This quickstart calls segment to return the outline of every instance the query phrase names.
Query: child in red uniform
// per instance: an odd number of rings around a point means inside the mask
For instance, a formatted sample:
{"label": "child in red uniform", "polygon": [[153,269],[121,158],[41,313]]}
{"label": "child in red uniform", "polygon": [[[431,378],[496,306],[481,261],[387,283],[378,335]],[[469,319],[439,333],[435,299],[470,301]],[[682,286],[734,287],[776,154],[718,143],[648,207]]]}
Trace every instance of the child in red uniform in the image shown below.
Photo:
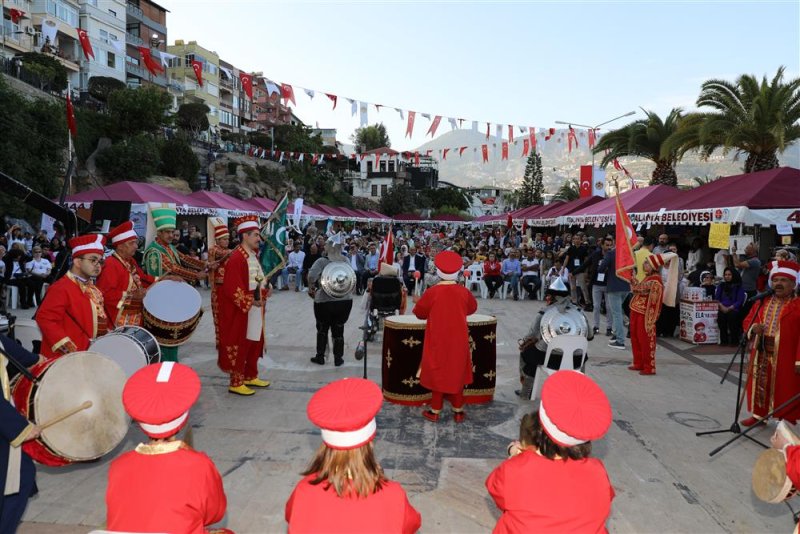
{"label": "child in red uniform", "polygon": [[141,444],[113,461],[110,468],[106,498],[107,508],[107,528],[112,531],[133,532],[162,532],[196,534],[205,533],[204,527],[223,519],[227,504],[221,477],[212,461],[203,453],[197,451],[174,437],[187,423],[190,408],[199,396],[201,387],[199,376],[189,367],[172,361],[145,366],[129,378],[121,395],[125,409],[151,439],[148,444]]}
{"label": "child in red uniform", "polygon": [[605,394],[591,379],[576,371],[557,371],[543,383],[541,406],[538,411],[524,416],[520,428],[520,441],[512,442],[508,448],[509,458],[494,470],[486,480],[486,487],[502,514],[493,533],[569,533],[581,532],[592,533],[607,532],[605,524],[609,515],[614,493],[603,464],[599,459],[591,458],[591,440],[599,439],[608,431],[612,418],[611,407]]}
{"label": "child in red uniform", "polygon": [[427,290],[416,304],[413,311],[417,318],[427,320],[422,359],[419,376],[420,384],[432,392],[430,409],[424,411],[423,415],[427,420],[438,421],[445,397],[448,396],[453,408],[455,422],[460,423],[465,420],[463,390],[464,386],[470,384],[473,380],[467,316],[477,311],[477,301],[468,289],[455,283],[463,264],[460,255],[450,251],[444,251],[437,254],[434,261],[438,276],[442,281]]}
{"label": "child in red uniform", "polygon": [[421,527],[421,516],[410,504],[403,489],[397,482],[389,481],[375,458],[372,443],[376,433],[375,417],[382,405],[382,391],[375,383],[360,377],[337,380],[320,389],[310,400],[307,409],[308,418],[321,429],[323,443],[286,504],[285,513],[289,533],[394,533],[411,534]]}

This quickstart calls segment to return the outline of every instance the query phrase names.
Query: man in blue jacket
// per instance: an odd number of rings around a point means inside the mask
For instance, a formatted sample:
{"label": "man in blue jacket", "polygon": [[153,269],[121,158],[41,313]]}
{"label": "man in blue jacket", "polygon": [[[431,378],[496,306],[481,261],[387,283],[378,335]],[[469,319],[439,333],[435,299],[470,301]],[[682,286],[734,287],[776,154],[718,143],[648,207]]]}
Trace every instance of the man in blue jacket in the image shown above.
{"label": "man in blue jacket", "polygon": [[607,268],[606,283],[607,291],[606,295],[607,301],[607,313],[611,314],[613,329],[613,336],[608,346],[615,349],[624,350],[626,337],[623,319],[623,303],[625,299],[630,292],[630,284],[625,280],[618,277],[616,270],[616,248],[613,248],[606,253],[603,261]]}

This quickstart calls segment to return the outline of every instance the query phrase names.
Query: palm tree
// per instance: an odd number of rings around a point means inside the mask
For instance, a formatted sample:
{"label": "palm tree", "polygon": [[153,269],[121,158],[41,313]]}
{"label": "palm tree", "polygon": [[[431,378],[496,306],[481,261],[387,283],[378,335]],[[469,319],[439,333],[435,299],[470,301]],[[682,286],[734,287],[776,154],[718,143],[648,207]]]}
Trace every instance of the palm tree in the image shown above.
{"label": "palm tree", "polygon": [[754,75],[742,75],[734,83],[724,80],[712,79],[703,83],[697,102],[697,107],[710,107],[716,111],[688,114],[682,123],[680,132],[665,145],[665,149],[678,151],[679,157],[691,150],[699,149],[701,157],[708,158],[717,148],[722,148],[725,153],[735,149],[737,158],[743,154],[747,154],[744,167],[746,173],[779,167],[778,154],[800,138],[800,77],[787,82],[783,81],[784,67],[780,67],[770,83],[764,75],[760,84]]}
{"label": "palm tree", "polygon": [[552,201],[561,201],[565,202],[574,200],[580,197],[580,187],[578,181],[574,179],[563,182],[556,194],[553,197]]}
{"label": "palm tree", "polygon": [[650,185],[660,184],[673,186],[677,186],[677,175],[674,167],[679,159],[677,150],[672,150],[662,155],[664,142],[677,131],[682,118],[682,110],[674,107],[663,121],[655,112],[644,110],[646,117],[603,135],[593,150],[595,154],[606,152],[600,164],[604,168],[616,159],[623,157],[641,157],[652,161],[657,165],[651,176]]}

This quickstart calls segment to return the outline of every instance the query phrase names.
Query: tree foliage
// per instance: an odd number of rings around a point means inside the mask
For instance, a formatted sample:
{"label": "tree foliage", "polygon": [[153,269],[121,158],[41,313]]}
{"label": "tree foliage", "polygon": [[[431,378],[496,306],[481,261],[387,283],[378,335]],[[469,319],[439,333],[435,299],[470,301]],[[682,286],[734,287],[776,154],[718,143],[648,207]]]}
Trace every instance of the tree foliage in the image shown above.
{"label": "tree foliage", "polygon": [[381,197],[380,204],[381,213],[391,216],[401,213],[413,211],[416,207],[414,191],[409,187],[403,184],[397,184],[388,189],[387,193]]}
{"label": "tree foliage", "polygon": [[681,123],[682,113],[680,108],[673,108],[663,121],[655,112],[643,110],[647,118],[638,120],[602,136],[593,150],[594,154],[604,153],[600,166],[604,168],[615,159],[622,157],[641,157],[654,162],[656,166],[651,176],[650,185],[660,184],[673,186],[677,186],[677,176],[675,166],[679,159],[679,154],[676,148],[666,149],[668,139],[676,133]]}
{"label": "tree foliage", "polygon": [[522,183],[518,190],[517,203],[518,207],[524,207],[534,205],[542,205],[544,202],[544,194],[543,175],[541,155],[534,150],[528,157]]}
{"label": "tree foliage", "polygon": [[160,148],[161,170],[162,174],[169,176],[182,178],[187,181],[193,190],[198,189],[198,173],[201,166],[197,156],[192,150],[188,142],[184,139],[180,137],[176,137],[163,143]]}
{"label": "tree foliage", "polygon": [[129,181],[141,181],[157,172],[160,162],[159,150],[155,140],[147,134],[141,134],[115,144],[99,153],[97,157],[97,165],[108,182]]}
{"label": "tree foliage", "polygon": [[91,96],[102,102],[107,102],[110,95],[112,92],[126,89],[126,84],[122,81],[115,78],[102,76],[94,76],[89,79],[88,86],[88,91]]}
{"label": "tree foliage", "polygon": [[186,103],[181,104],[176,114],[176,125],[180,128],[194,135],[198,135],[200,132],[208,130],[209,126],[208,115],[210,109],[205,103]]}
{"label": "tree foliage", "polygon": [[554,194],[553,200],[566,202],[580,198],[580,187],[578,181],[573,179],[564,181],[555,195]]}
{"label": "tree foliage", "polygon": [[42,83],[40,89],[58,92],[64,91],[68,85],[68,79],[66,67],[59,62],[55,57],[45,54],[34,52],[22,53],[22,63],[24,68],[29,71],[38,75]]}
{"label": "tree foliage", "polygon": [[734,82],[714,78],[703,83],[696,105],[701,108],[710,108],[714,111],[689,114],[682,123],[679,132],[663,146],[662,152],[676,151],[679,157],[692,150],[699,150],[701,156],[707,158],[720,147],[724,153],[734,150],[737,156],[746,155],[744,169],[746,173],[779,167],[778,155],[800,138],[800,77],[784,83],[784,67],[780,67],[770,82],[764,75],[760,83],[754,75],[742,75]]}
{"label": "tree foliage", "polygon": [[457,212],[469,209],[469,203],[461,189],[450,187],[447,188],[425,189],[418,193],[416,205],[419,208],[431,208],[438,210],[446,207],[455,209]]}
{"label": "tree foliage", "polygon": [[167,92],[155,86],[148,86],[135,89],[127,88],[110,93],[108,100],[110,114],[116,126],[117,132],[120,137],[131,137],[145,133],[154,133],[168,121],[167,114],[171,104],[171,98]]}
{"label": "tree foliage", "polygon": [[391,147],[391,143],[385,127],[382,122],[377,124],[359,128],[355,130],[351,137],[357,153],[373,150],[378,148]]}

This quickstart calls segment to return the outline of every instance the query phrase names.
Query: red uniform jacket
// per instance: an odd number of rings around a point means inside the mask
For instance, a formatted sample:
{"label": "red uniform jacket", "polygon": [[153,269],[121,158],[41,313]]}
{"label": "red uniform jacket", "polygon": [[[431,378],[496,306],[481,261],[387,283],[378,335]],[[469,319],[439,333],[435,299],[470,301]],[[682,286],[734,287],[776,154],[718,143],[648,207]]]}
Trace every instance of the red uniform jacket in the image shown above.
{"label": "red uniform jacket", "polygon": [[[246,339],[248,315],[254,299],[253,290],[249,289],[249,269],[247,260],[250,254],[240,244],[230,256],[225,265],[225,275],[223,285],[218,288],[220,332],[218,359],[218,365],[222,371],[229,372],[234,370],[232,366],[235,359],[242,350],[241,345]],[[262,280],[261,300],[265,303],[266,295],[265,284],[269,281]],[[262,328],[262,335],[257,350],[263,355],[264,338]],[[262,321],[264,312],[265,308],[262,308]]]}
{"label": "red uniform jacket", "polygon": [[87,350],[93,338],[97,337],[98,320],[97,311],[89,296],[84,294],[78,282],[68,273],[50,286],[42,303],[36,313],[36,321],[42,333],[42,344],[41,351],[43,355],[50,358],[60,356],[64,353],[60,349],[70,342],[73,348],[72,350],[81,351]]}
{"label": "red uniform jacket", "polygon": [[333,488],[326,490],[324,482],[314,486],[308,481],[313,480],[314,475],[309,475],[298,483],[286,504],[285,513],[289,533],[330,533],[411,534],[417,532],[421,525],[421,515],[411,506],[402,487],[397,482],[389,481],[377,492],[366,498],[339,497]]}
{"label": "red uniform jacket", "polygon": [[800,446],[790,446],[786,448],[786,473],[788,477],[792,482],[795,488],[800,487]]}
{"label": "red uniform jacket", "polygon": [[465,385],[472,383],[473,379],[467,316],[476,312],[478,303],[471,292],[464,287],[453,282],[443,281],[428,289],[414,307],[413,312],[418,318],[427,320],[421,365],[420,384],[431,391],[451,394],[460,393]]}
{"label": "red uniform jacket", "polygon": [[[123,259],[114,254],[108,258],[104,265],[96,284],[103,294],[105,308],[109,323],[109,330],[117,324],[117,316],[121,308],[126,305],[127,293],[135,289],[134,279],[129,268],[133,268],[140,281],[142,287],[146,288],[156,281],[155,277],[146,274],[133,258],[128,265],[124,264]],[[141,306],[141,301],[136,304]]]}
{"label": "red uniform jacket", "polygon": [[582,460],[551,460],[539,455],[534,450],[527,450],[508,459],[494,470],[486,480],[486,487],[502,514],[493,532],[497,534],[505,533],[607,533],[605,524],[610,514],[614,492],[603,464],[599,459],[589,458]]}
{"label": "red uniform jacket", "polygon": [[159,445],[140,445],[136,450],[125,453],[111,463],[106,497],[107,511],[107,528],[112,531],[135,532],[204,533],[204,527],[220,521],[224,516],[227,503],[221,477],[214,464],[204,453],[195,451],[178,441]]}

